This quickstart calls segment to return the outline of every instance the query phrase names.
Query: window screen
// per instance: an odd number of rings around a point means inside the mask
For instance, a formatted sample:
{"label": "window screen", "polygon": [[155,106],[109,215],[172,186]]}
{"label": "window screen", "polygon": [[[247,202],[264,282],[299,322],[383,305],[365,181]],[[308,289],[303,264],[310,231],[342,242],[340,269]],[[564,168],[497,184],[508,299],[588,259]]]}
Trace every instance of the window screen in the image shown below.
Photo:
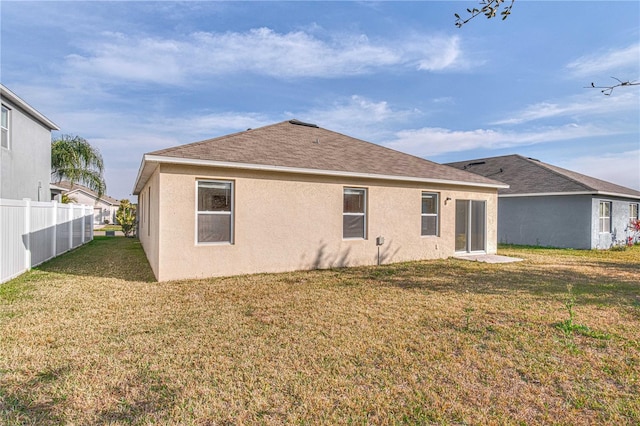
{"label": "window screen", "polygon": [[366,238],[366,189],[346,188],[345,187],[343,197],[343,238],[347,239],[350,238]]}
{"label": "window screen", "polygon": [[439,235],[438,229],[439,225],[439,195],[435,193],[422,192],[421,230],[421,236],[435,236]]}
{"label": "window screen", "polygon": [[222,181],[197,181],[197,243],[204,243],[227,242],[232,243],[233,235],[233,183]]}

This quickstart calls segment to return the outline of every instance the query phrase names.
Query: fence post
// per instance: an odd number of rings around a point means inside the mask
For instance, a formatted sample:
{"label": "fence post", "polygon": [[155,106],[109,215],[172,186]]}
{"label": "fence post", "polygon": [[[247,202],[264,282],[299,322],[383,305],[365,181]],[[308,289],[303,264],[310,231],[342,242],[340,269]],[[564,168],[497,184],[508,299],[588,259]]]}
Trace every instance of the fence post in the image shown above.
{"label": "fence post", "polygon": [[83,205],[81,208],[81,244],[82,246],[85,242],[85,208]]}
{"label": "fence post", "polygon": [[74,204],[68,204],[70,208],[68,209],[67,220],[68,218],[69,234],[69,250],[73,249],[73,216]]}
{"label": "fence post", "polygon": [[[3,269],[3,261],[2,263],[3,255],[2,248],[3,244],[0,243],[0,283],[4,282],[3,281],[4,276],[2,271]],[[0,230],[4,221],[2,219],[4,208],[1,197],[0,200]]]}
{"label": "fence post", "polygon": [[31,269],[31,252],[30,248],[31,232],[31,203],[29,198],[24,198],[23,200],[25,203],[24,219],[25,219],[23,231],[24,231],[24,241],[25,249],[24,266],[27,271]]}
{"label": "fence post", "polygon": [[90,240],[91,242],[94,238],[94,233],[93,214],[93,208],[89,207],[91,206],[86,206],[85,209],[85,214],[90,215],[91,215],[90,226]]}
{"label": "fence post", "polygon": [[51,248],[52,248],[52,252],[51,257],[56,257],[57,243],[57,205],[57,201],[53,200],[52,203],[52,209],[51,222],[53,230],[52,235],[53,233]]}

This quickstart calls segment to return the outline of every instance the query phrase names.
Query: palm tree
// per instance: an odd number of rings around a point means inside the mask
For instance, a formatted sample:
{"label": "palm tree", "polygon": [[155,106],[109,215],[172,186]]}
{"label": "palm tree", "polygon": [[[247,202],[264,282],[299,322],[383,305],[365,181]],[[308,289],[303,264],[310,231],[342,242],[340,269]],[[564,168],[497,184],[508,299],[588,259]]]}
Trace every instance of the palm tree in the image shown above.
{"label": "palm tree", "polygon": [[77,203],[77,199],[74,197],[67,194],[62,194],[61,197],[61,203],[66,204]]}
{"label": "palm tree", "polygon": [[98,149],[93,147],[87,140],[79,136],[62,135],[61,137],[52,141],[51,152],[51,161],[52,175],[58,182],[64,179],[68,180],[71,184],[78,183],[83,185],[97,193],[100,198],[106,191],[106,186],[103,175],[104,169],[103,159]]}

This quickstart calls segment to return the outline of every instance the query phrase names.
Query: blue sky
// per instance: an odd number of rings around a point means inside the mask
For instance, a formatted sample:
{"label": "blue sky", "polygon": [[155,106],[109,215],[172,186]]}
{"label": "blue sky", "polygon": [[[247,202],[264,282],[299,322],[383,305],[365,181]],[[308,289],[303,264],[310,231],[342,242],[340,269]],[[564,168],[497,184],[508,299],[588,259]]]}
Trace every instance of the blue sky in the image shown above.
{"label": "blue sky", "polygon": [[640,80],[640,2],[517,1],[507,21],[478,18],[459,29],[454,26],[454,15],[478,4],[475,0],[407,2],[17,2],[1,1],[1,82],[61,127],[61,133],[83,136],[100,149],[105,160],[108,195],[129,199],[143,153],[295,118],[438,162],[446,162],[517,153],[640,190],[640,86],[618,88],[608,97],[585,85],[615,83],[611,76],[626,80]]}

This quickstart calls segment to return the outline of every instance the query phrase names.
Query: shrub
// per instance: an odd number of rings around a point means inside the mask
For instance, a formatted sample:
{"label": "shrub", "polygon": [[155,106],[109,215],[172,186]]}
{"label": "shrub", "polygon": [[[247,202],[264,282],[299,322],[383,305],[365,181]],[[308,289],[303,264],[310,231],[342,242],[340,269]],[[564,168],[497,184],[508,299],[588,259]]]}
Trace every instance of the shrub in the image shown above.
{"label": "shrub", "polygon": [[124,199],[120,201],[120,205],[116,214],[116,218],[117,222],[121,225],[122,231],[127,238],[132,235],[135,229],[136,223],[136,206],[130,203],[129,199]]}

